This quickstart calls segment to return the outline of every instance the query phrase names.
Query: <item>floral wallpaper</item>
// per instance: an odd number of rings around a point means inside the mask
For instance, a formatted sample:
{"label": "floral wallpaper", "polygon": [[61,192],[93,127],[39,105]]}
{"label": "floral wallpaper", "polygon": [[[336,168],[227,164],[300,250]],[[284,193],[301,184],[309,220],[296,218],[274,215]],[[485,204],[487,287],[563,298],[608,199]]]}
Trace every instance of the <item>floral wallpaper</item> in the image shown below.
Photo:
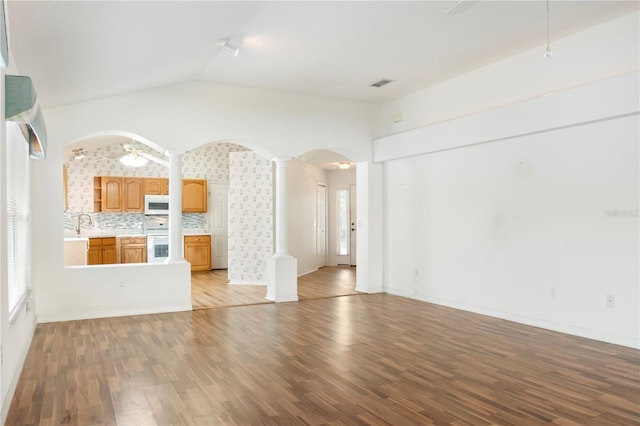
{"label": "floral wallpaper", "polygon": [[[93,212],[93,176],[99,176],[168,177],[169,171],[167,166],[150,161],[144,167],[136,168],[127,168],[116,159],[111,158],[125,153],[123,145],[119,143],[96,148],[86,149],[86,156],[81,160],[69,159],[66,163],[68,174],[68,212]],[[203,146],[188,152],[182,157],[182,176],[188,178],[207,179],[208,183],[229,183],[229,152],[249,151],[247,148],[231,143],[215,143]],[[129,143],[147,154],[162,158],[162,154],[143,144],[136,142]]]}
{"label": "floral wallpaper", "polygon": [[266,259],[273,254],[273,200],[272,163],[253,152],[231,152],[229,156],[229,196],[228,203],[229,209],[228,270],[230,283],[266,283]]}

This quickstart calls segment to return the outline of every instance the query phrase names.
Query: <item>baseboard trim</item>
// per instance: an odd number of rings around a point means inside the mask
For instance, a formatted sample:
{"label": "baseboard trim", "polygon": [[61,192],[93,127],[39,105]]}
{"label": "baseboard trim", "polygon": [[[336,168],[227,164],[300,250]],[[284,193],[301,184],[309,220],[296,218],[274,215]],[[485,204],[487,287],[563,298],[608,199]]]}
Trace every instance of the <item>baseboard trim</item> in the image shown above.
{"label": "baseboard trim", "polygon": [[266,286],[268,282],[260,280],[256,281],[244,280],[232,280],[227,284],[232,285],[257,285]]}
{"label": "baseboard trim", "polygon": [[485,308],[478,306],[458,303],[426,296],[419,293],[410,293],[391,288],[387,288],[387,293],[418,300],[465,311],[501,319],[522,324],[576,336],[618,345],[636,349],[640,349],[640,338],[634,338],[580,327],[512,313]]}
{"label": "baseboard trim", "polygon": [[114,317],[143,315],[167,313],[189,311],[194,310],[190,304],[189,305],[177,306],[163,308],[128,310],[105,311],[84,313],[72,315],[52,316],[39,316],[39,323],[46,323],[68,321],[91,319]]}

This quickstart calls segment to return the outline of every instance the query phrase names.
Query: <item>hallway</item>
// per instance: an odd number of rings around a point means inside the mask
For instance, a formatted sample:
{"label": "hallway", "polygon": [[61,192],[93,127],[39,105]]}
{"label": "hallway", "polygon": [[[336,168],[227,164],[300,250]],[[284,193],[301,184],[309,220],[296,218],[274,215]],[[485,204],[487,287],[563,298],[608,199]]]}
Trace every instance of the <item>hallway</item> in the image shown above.
{"label": "hallway", "polygon": [[[213,270],[209,271],[192,273],[192,304],[194,310],[235,306],[240,306],[273,303],[265,299],[266,291],[266,285],[228,285],[227,270]],[[339,296],[360,294],[355,290],[356,280],[356,267],[329,266],[305,275],[298,277],[298,294],[299,300],[308,300],[329,298]]]}

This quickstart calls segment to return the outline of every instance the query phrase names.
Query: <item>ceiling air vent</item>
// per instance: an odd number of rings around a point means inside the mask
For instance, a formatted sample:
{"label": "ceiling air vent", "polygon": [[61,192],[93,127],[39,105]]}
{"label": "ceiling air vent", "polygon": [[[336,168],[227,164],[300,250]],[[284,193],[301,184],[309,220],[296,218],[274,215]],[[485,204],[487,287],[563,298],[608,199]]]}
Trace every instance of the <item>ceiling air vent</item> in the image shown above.
{"label": "ceiling air vent", "polygon": [[392,82],[393,80],[386,79],[382,79],[370,85],[373,87],[381,87],[387,84]]}

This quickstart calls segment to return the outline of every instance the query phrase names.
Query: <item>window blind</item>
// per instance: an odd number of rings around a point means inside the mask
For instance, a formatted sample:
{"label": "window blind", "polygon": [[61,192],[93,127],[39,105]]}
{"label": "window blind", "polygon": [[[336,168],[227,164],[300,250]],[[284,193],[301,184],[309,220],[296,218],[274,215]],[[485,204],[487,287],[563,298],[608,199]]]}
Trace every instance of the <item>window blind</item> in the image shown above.
{"label": "window blind", "polygon": [[27,140],[18,124],[7,122],[6,182],[7,186],[7,214],[8,300],[8,309],[10,321],[15,317],[25,301],[28,290],[28,270],[30,266],[27,260],[29,251],[28,225],[29,219],[29,148]]}

